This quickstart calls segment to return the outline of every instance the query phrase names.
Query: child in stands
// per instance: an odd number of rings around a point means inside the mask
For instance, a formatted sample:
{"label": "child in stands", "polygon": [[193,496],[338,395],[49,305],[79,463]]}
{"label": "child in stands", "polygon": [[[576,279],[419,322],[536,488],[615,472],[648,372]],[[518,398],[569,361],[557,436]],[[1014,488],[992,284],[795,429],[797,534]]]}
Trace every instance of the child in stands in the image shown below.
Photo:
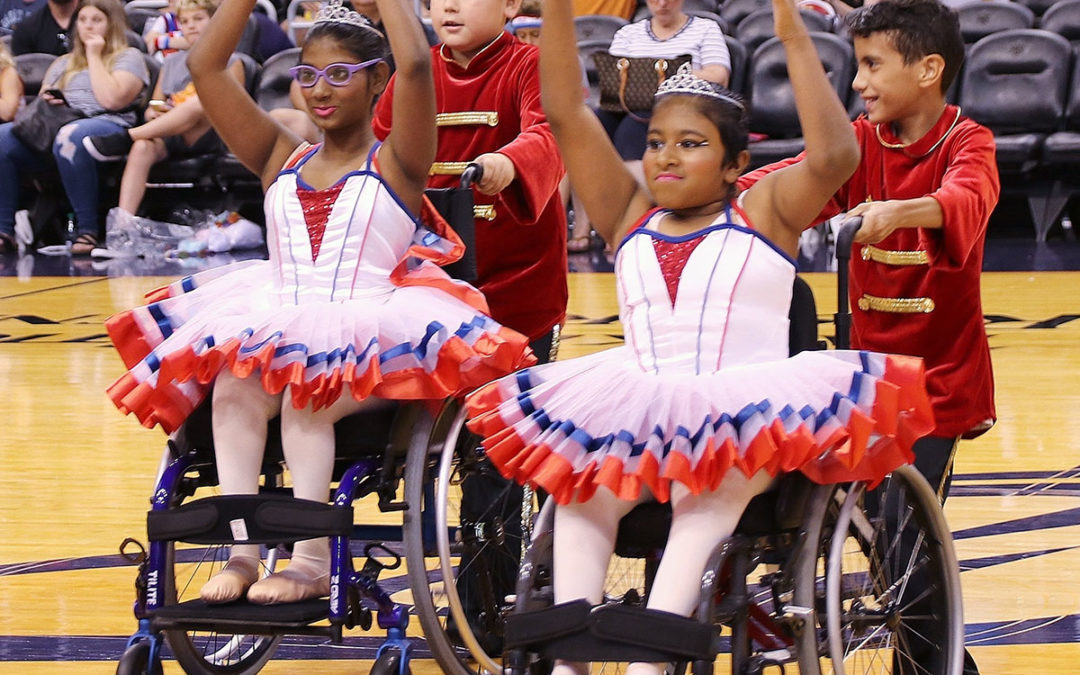
{"label": "child in stands", "polygon": [[[231,150],[264,184],[270,260],[241,263],[185,279],[154,295],[152,304],[112,317],[106,327],[130,370],[110,388],[109,395],[122,411],[135,413],[144,424],[174,431],[213,386],[213,429],[218,477],[224,494],[253,494],[257,491],[268,420],[280,413],[284,451],[296,498],[327,501],[334,460],[334,422],[371,404],[374,398],[439,399],[467,390],[531,361],[525,338],[488,318],[484,299],[472,286],[452,280],[434,264],[459,257],[463,246],[422,197],[435,149],[435,100],[427,42],[417,18],[404,0],[377,0],[400,73],[394,111],[404,132],[376,142],[371,131],[371,106],[387,83],[386,40],[359,15],[332,1],[319,11],[292,75],[302,87],[305,106],[325,136],[321,145],[307,145],[260,110],[227,66],[255,0],[225,0],[189,55],[188,64],[208,118]],[[297,542],[288,568],[259,581],[259,547],[235,544],[227,565],[204,585],[200,594],[206,602],[221,603],[243,598],[262,604],[298,601],[328,593],[329,549],[326,538]]]}
{"label": "child in stands", "polygon": [[[924,358],[936,423],[933,433],[915,445],[915,465],[944,501],[948,491],[956,446],[960,438],[971,438],[987,431],[996,419],[992,365],[981,305],[980,280],[987,225],[1000,191],[992,132],[962,114],[959,107],[947,103],[945,94],[958,73],[965,53],[956,12],[933,0],[883,0],[854,11],[845,19],[853,41],[859,69],[852,86],[865,103],[865,114],[853,123],[863,158],[856,173],[840,187],[817,220],[843,213],[864,218],[856,240],[864,246],[851,260],[852,347],[860,349],[885,350]],[[801,156],[753,172],[740,181],[745,188],[777,169],[804,161]],[[977,673],[974,661],[967,655],[964,673]],[[914,647],[930,644],[923,640],[912,640]]]}
{"label": "child in stands", "polygon": [[[725,88],[695,76],[688,65],[659,87],[648,131],[644,165],[647,187],[637,184],[580,94],[570,0],[547,3],[540,58],[544,105],[575,189],[587,206],[596,231],[617,246],[615,269],[626,346],[592,355],[528,369],[479,389],[467,401],[470,428],[482,435],[488,456],[504,474],[548,490],[555,500],[554,587],[556,603],[583,599],[598,604],[619,520],[640,501],[671,501],[674,518],[648,602],[648,608],[686,615],[696,606],[702,573],[712,548],[731,534],[746,504],[782,471],[801,471],[816,481],[876,480],[910,459],[910,445],[933,425],[918,359],[855,352],[807,352],[788,358],[788,321],[799,235],[858,164],[858,150],[845,109],[831,88],[793,0],[772,0],[776,32],[783,42],[807,149],[807,161],[771,175],[736,199],[735,182],[748,161],[748,112],[742,100]],[[586,672],[585,664],[557,662],[558,675]],[[655,664],[638,664],[630,672],[662,672]]]}
{"label": "child in stands", "polygon": [[[125,213],[136,214],[145,193],[147,179],[153,165],[171,158],[180,158],[224,153],[225,148],[211,125],[193,85],[187,63],[188,51],[178,51],[168,55],[164,61],[142,125],[108,135],[84,137],[83,146],[98,161],[116,161],[127,158],[120,185],[119,206]],[[187,44],[195,45],[217,7],[217,0],[179,0],[176,10],[179,26]],[[237,82],[244,83],[244,66],[239,57],[234,54],[229,63],[229,72]]]}

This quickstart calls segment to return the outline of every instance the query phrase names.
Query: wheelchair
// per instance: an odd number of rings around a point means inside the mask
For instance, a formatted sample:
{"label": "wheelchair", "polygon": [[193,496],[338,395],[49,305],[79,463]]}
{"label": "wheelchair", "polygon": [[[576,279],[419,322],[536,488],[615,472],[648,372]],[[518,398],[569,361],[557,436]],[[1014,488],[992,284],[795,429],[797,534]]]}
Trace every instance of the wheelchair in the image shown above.
{"label": "wheelchair", "polygon": [[[436,549],[435,508],[428,475],[437,468],[461,405],[453,399],[440,403],[387,401],[335,424],[335,487],[329,503],[294,499],[287,491],[279,419],[269,423],[258,496],[217,495],[210,396],[170,439],[161,463],[147,519],[148,547],[128,538],[121,546],[121,555],[139,566],[134,612],[139,624],[118,663],[117,675],[160,673],[165,646],[187,673],[249,675],[257,672],[271,659],[286,635],[308,636],[340,644],[347,629],[377,627],[387,633],[371,671],[376,675],[406,675],[414,643],[405,635],[412,609],[422,615],[421,624],[428,627],[443,605],[426,573]],[[323,536],[331,538],[330,597],[262,607],[243,601],[211,606],[198,599],[199,587],[227,562],[229,545],[240,543],[265,545],[261,573],[271,574],[293,542]],[[468,243],[473,217],[469,184],[480,177],[472,169],[463,176],[461,189],[429,191],[428,196]],[[454,643],[476,641],[467,621],[451,636],[441,630],[428,644],[444,659],[466,660],[466,651]],[[391,597],[401,584],[379,580],[385,572],[398,569],[404,559],[417,601],[414,608]],[[354,524],[354,502],[370,495],[377,497],[380,523]],[[487,470],[463,452],[453,471],[458,481]],[[454,265],[453,276],[475,279],[475,254],[468,254]],[[486,560],[486,542],[470,537],[471,553]],[[506,528],[497,522],[486,529],[500,529],[499,543],[507,542]],[[491,589],[480,588],[479,595],[492,599]],[[471,531],[486,530],[477,520]]]}
{"label": "wheelchair", "polygon": [[[550,672],[555,659],[589,662],[592,673],[622,672],[625,662],[667,663],[669,673],[712,673],[722,665],[717,656],[728,654],[730,672],[740,675],[798,672],[802,675],[861,673],[916,673],[958,675],[962,670],[964,630],[959,570],[949,530],[936,494],[913,466],[901,466],[872,489],[863,482],[819,485],[798,473],[782,476],[771,490],[752,499],[732,537],[715,548],[702,578],[697,609],[690,618],[644,609],[670,524],[669,505],[641,504],[620,522],[615,554],[609,564],[602,605],[591,607],[584,601],[554,605],[552,582],[553,503],[545,504],[533,525],[513,594],[506,597],[494,617],[504,646],[497,652],[469,642],[472,661],[460,659],[460,653],[434,653],[446,673],[484,672],[531,675]],[[440,515],[436,522],[441,578],[450,579],[457,573],[453,556],[467,538],[451,519],[456,495],[452,471],[460,464],[461,443],[453,440],[460,431],[460,419],[448,434],[433,489]],[[817,347],[816,312],[809,288],[798,279],[792,314],[792,351]],[[420,612],[428,638],[468,619],[448,584],[447,613],[454,621],[440,620],[440,613]],[[848,333],[846,273],[841,276],[837,321],[839,347]],[[838,236],[837,250],[849,255],[855,224],[850,224]]]}

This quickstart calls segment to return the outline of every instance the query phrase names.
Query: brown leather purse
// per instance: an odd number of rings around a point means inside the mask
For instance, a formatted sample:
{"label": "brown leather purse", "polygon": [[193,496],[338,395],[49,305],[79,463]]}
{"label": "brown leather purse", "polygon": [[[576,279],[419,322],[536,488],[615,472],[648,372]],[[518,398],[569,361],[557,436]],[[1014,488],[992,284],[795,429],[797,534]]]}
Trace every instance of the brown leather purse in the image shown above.
{"label": "brown leather purse", "polygon": [[671,58],[635,57],[615,56],[605,52],[597,52],[592,55],[596,65],[601,93],[599,108],[611,112],[626,113],[641,121],[645,119],[640,115],[648,115],[651,111],[657,87],[668,77],[674,75],[680,66],[691,61],[691,56],[687,54]]}

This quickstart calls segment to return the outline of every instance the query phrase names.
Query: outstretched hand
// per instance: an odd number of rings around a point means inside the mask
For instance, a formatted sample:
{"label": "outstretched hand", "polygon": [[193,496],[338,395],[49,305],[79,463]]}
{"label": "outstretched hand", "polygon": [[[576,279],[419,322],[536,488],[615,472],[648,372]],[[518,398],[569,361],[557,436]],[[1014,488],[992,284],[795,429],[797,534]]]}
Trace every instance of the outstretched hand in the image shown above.
{"label": "outstretched hand", "polygon": [[483,167],[483,174],[481,179],[476,185],[477,190],[483,194],[492,195],[499,193],[511,183],[517,175],[513,164],[508,157],[499,153],[485,153],[473,161]]}

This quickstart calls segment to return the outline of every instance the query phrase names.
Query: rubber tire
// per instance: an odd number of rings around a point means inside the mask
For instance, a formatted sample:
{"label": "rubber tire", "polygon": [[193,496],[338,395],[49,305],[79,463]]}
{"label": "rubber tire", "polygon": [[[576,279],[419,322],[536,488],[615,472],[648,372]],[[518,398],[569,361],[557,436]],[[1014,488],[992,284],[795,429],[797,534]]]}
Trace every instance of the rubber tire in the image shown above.
{"label": "rubber tire", "polygon": [[[374,663],[370,671],[370,675],[400,675],[400,668],[401,654],[397,649],[384,651]],[[407,666],[404,672],[405,675],[411,675],[411,669]]]}
{"label": "rubber tire", "polygon": [[153,665],[149,664],[151,647],[149,642],[145,640],[140,640],[127,648],[122,655],[117,666],[116,675],[161,675],[162,671],[160,660],[156,660]]}

